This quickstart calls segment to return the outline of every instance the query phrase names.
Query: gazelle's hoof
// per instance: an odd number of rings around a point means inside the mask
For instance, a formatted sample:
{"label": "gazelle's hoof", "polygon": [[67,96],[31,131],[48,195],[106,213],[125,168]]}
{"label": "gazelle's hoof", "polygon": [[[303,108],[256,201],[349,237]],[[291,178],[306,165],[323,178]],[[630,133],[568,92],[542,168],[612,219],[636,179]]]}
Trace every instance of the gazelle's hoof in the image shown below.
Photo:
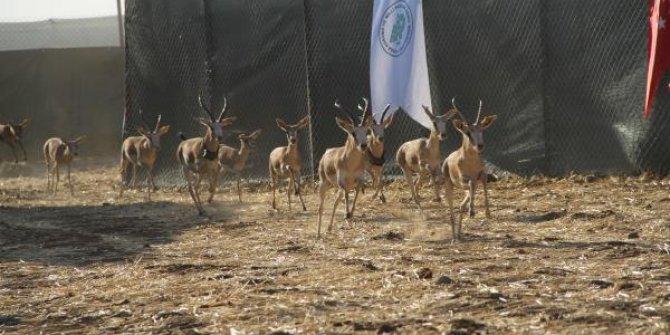
{"label": "gazelle's hoof", "polygon": [[380,200],[382,203],[386,203],[386,199],[384,195],[382,195],[380,196]]}
{"label": "gazelle's hoof", "polygon": [[437,203],[441,202],[441,198],[439,197],[435,197],[437,198],[433,198],[432,201],[433,202]]}
{"label": "gazelle's hoof", "polygon": [[475,211],[470,211],[469,213],[469,217],[472,218],[476,217],[475,216]]}
{"label": "gazelle's hoof", "polygon": [[345,220],[348,220],[353,218],[353,214],[351,213],[346,213]]}
{"label": "gazelle's hoof", "polygon": [[301,207],[303,208],[303,211],[307,211],[306,207],[305,206]]}

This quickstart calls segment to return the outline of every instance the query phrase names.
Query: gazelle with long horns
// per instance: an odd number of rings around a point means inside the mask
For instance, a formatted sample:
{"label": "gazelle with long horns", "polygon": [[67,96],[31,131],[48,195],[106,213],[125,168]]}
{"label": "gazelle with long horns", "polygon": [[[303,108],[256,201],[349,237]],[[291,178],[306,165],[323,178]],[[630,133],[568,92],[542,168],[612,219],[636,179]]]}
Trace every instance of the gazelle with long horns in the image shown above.
{"label": "gazelle with long horns", "polygon": [[239,134],[238,138],[240,141],[240,148],[238,149],[222,144],[219,149],[219,154],[220,172],[224,173],[226,169],[232,171],[237,174],[237,190],[239,202],[242,202],[241,195],[240,182],[241,176],[248,158],[249,154],[251,148],[255,148],[257,139],[263,131],[260,128],[249,134]]}
{"label": "gazelle with long horns", "polygon": [[[484,149],[483,132],[497,119],[496,115],[487,116],[480,120],[482,105],[481,99],[475,123],[469,124],[461,113],[461,119],[453,120],[453,125],[462,135],[462,143],[460,148],[450,154],[444,161],[441,168],[445,178],[446,195],[450,213],[450,221],[452,228],[453,239],[460,239],[463,214],[467,204],[470,218],[475,216],[474,200],[477,184],[481,182],[484,194],[485,214],[487,218],[491,217],[489,205],[487,185],[488,177],[484,162],[481,158],[481,154]],[[468,189],[467,193],[460,205],[458,223],[454,222],[453,207],[453,189],[455,184]]]}
{"label": "gazelle with long horns", "polygon": [[71,195],[74,195],[74,189],[71,178],[71,172],[70,165],[74,157],[78,155],[79,144],[86,136],[82,136],[70,141],[62,140],[62,138],[54,137],[47,140],[43,147],[43,152],[47,169],[47,192],[51,192],[56,193],[59,180],[59,168],[64,165],[67,167],[67,175],[68,183]]}
{"label": "gazelle with long horns", "polygon": [[[375,199],[379,194],[381,203],[387,202],[383,192],[383,167],[385,160],[384,133],[386,128],[388,128],[392,122],[393,115],[392,114],[386,119],[386,115],[392,105],[387,104],[383,111],[379,122],[376,121],[371,112],[368,116],[371,120],[370,125],[371,132],[368,136],[368,146],[366,152],[366,159],[367,161],[366,170],[370,175],[372,179],[372,187],[376,190],[371,199]],[[365,114],[368,112],[369,104],[367,98],[362,98],[364,105],[358,105],[358,109]]]}
{"label": "gazelle with long horns", "polygon": [[16,124],[11,123],[5,124],[0,124],[0,142],[5,143],[10,147],[14,156],[16,164],[18,161],[18,156],[15,149],[15,144],[17,144],[23,152],[24,159],[22,160],[27,161],[27,156],[26,151],[22,144],[22,133],[24,128],[26,128],[29,123],[29,119],[23,119],[20,123]]}
{"label": "gazelle with long horns", "polygon": [[217,187],[219,171],[219,146],[222,142],[224,138],[223,128],[231,125],[236,118],[234,117],[223,117],[228,105],[226,97],[224,100],[224,105],[218,118],[214,118],[210,110],[204,106],[199,96],[199,105],[206,112],[209,119],[201,117],[195,119],[200,123],[206,127],[205,136],[187,139],[180,133],[182,141],[179,145],[177,151],[177,158],[182,166],[182,172],[188,184],[188,189],[199,215],[205,215],[198,189],[201,179],[206,176],[209,180],[209,197],[206,202],[212,202]]}
{"label": "gazelle with long horns", "polygon": [[126,172],[129,165],[133,165],[133,173],[129,185],[134,188],[136,186],[136,182],[139,169],[143,167],[146,171],[148,180],[147,195],[150,199],[151,193],[155,188],[153,173],[153,167],[158,155],[160,148],[160,142],[161,136],[165,135],[170,129],[169,125],[160,126],[161,118],[161,114],[158,115],[156,123],[152,131],[148,122],[145,120],[141,110],[139,112],[145,127],[140,127],[138,130],[141,136],[131,136],[126,138],[123,142],[121,152],[120,172],[121,176],[120,197],[123,196]]}
{"label": "gazelle with long horns", "polygon": [[421,138],[409,141],[401,145],[396,154],[396,160],[403,172],[404,177],[411,192],[412,197],[423,216],[423,210],[420,203],[416,188],[416,184],[413,179],[413,174],[429,174],[433,185],[434,197],[433,201],[440,202],[439,188],[443,178],[440,168],[441,161],[440,142],[447,138],[447,123],[458,111],[454,109],[449,110],[444,114],[439,116],[432,113],[427,106],[422,106],[425,113],[433,123],[430,134],[428,138]]}
{"label": "gazelle with long horns", "polygon": [[288,143],[287,146],[283,146],[273,149],[269,156],[269,173],[271,178],[272,198],[272,205],[273,209],[277,210],[276,197],[276,192],[278,185],[278,178],[285,177],[289,178],[289,182],[287,192],[289,212],[291,209],[291,193],[295,192],[298,196],[302,206],[303,211],[307,210],[302,196],[300,183],[301,179],[302,159],[300,154],[298,142],[298,134],[300,130],[309,127],[310,117],[306,116],[297,123],[292,125],[287,124],[284,120],[276,117],[276,124],[286,135]]}
{"label": "gazelle with long horns", "polygon": [[[366,165],[366,153],[368,141],[368,132],[371,122],[367,115],[367,107],[360,123],[356,124],[354,116],[336,101],[334,106],[348,114],[347,120],[336,116],[336,124],[348,134],[344,146],[327,149],[321,158],[318,169],[320,181],[318,190],[320,199],[318,212],[317,233],[317,238],[320,238],[323,207],[327,191],[332,187],[337,187],[338,191],[334,202],[328,231],[332,230],[335,212],[343,197],[345,201],[345,221],[352,218],[359,193],[363,185]],[[356,192],[350,209],[349,193],[352,189]]]}

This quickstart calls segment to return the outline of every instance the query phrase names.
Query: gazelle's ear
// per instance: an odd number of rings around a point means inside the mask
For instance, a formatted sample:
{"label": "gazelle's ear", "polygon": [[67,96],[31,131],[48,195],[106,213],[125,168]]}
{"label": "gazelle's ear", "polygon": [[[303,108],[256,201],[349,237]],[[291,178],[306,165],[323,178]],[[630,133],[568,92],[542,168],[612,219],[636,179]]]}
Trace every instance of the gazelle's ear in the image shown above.
{"label": "gazelle's ear", "polygon": [[384,129],[388,128],[391,124],[392,123],[394,114],[391,114],[388,116],[383,120],[382,121],[382,125]]}
{"label": "gazelle's ear", "polygon": [[146,136],[147,132],[145,128],[141,126],[137,128],[137,132],[141,135]]}
{"label": "gazelle's ear", "polygon": [[194,121],[195,120],[201,124],[207,127],[210,127],[211,125],[211,121],[208,119],[201,117],[194,117]]}
{"label": "gazelle's ear", "polygon": [[303,118],[297,123],[298,128],[303,129],[309,126],[309,120],[310,120],[309,116],[307,116]]}
{"label": "gazelle's ear", "polygon": [[262,133],[262,129],[258,129],[256,130],[249,135],[249,137],[253,138],[254,140],[258,138],[261,134]]}
{"label": "gazelle's ear", "polygon": [[220,123],[223,126],[229,126],[233,124],[233,123],[236,119],[236,117],[226,117],[221,120]]}
{"label": "gazelle's ear", "polygon": [[459,132],[464,133],[467,131],[466,127],[467,127],[465,123],[461,120],[460,119],[456,119],[452,121],[453,126],[459,131]]}
{"label": "gazelle's ear", "polygon": [[434,120],[435,118],[434,114],[433,114],[427,106],[423,105],[422,104],[422,108],[427,116],[428,116],[430,120]]}
{"label": "gazelle's ear", "polygon": [[486,129],[488,127],[497,119],[497,115],[489,115],[491,116],[487,116],[482,119],[479,124],[482,129]]}
{"label": "gazelle's ear", "polygon": [[85,135],[83,136],[81,136],[72,141],[73,143],[77,143],[78,144],[82,142],[86,137]]}
{"label": "gazelle's ear", "polygon": [[459,112],[457,109],[453,108],[449,110],[444,114],[447,118],[448,119],[450,119],[456,116]]}
{"label": "gazelle's ear", "polygon": [[23,127],[23,128],[27,127],[30,122],[30,119],[26,119],[22,120],[19,124],[19,126]]}
{"label": "gazelle's ear", "polygon": [[343,119],[339,117],[336,117],[336,122],[339,127],[348,133],[352,133],[353,131],[353,125],[347,120]]}
{"label": "gazelle's ear", "polygon": [[275,120],[278,127],[284,131],[286,131],[287,126],[288,126],[286,122],[283,120],[279,118],[275,118],[277,119]]}
{"label": "gazelle's ear", "polygon": [[163,126],[159,129],[158,134],[162,136],[162,135],[166,134],[169,130],[170,129],[170,125],[165,125]]}

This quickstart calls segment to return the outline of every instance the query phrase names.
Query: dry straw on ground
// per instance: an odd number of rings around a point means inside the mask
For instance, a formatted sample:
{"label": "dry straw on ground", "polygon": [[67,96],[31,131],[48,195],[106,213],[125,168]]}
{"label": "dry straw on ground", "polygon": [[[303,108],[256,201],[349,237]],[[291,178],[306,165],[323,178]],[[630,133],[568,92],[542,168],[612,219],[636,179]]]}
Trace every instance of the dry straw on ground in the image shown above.
{"label": "dry straw on ground", "polygon": [[307,190],[308,212],[288,212],[283,192],[278,213],[271,210],[266,186],[245,187],[244,203],[238,204],[233,188],[224,188],[213,204],[206,207],[212,218],[198,218],[187,193],[161,189],[148,203],[141,192],[129,192],[125,198],[117,199],[115,168],[98,168],[88,171],[75,171],[77,195],[71,199],[64,191],[52,199],[46,195],[43,177],[15,177],[0,180],[0,333],[35,334],[119,333],[194,334],[422,333],[479,334],[496,333],[594,333],[668,333],[670,329],[670,189],[667,180],[630,178],[502,179],[491,186],[492,220],[484,219],[482,210],[464,223],[465,241],[452,243],[443,204],[428,204],[429,219],[422,222],[401,183],[390,185],[386,206],[369,200],[367,192],[357,207],[353,228],[342,224],[342,211],[336,216],[338,227],[322,241],[315,241],[316,199],[312,189]]}

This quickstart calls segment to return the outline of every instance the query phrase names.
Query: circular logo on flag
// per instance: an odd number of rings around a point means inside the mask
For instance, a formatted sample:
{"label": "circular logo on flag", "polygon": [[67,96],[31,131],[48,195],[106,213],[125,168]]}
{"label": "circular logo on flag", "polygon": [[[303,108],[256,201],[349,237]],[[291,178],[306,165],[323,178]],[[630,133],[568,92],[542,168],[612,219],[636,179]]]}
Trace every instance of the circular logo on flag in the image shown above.
{"label": "circular logo on flag", "polygon": [[414,28],[413,16],[410,8],[405,1],[399,1],[386,8],[383,14],[379,30],[379,38],[382,49],[391,56],[397,57],[403,54],[412,40]]}

